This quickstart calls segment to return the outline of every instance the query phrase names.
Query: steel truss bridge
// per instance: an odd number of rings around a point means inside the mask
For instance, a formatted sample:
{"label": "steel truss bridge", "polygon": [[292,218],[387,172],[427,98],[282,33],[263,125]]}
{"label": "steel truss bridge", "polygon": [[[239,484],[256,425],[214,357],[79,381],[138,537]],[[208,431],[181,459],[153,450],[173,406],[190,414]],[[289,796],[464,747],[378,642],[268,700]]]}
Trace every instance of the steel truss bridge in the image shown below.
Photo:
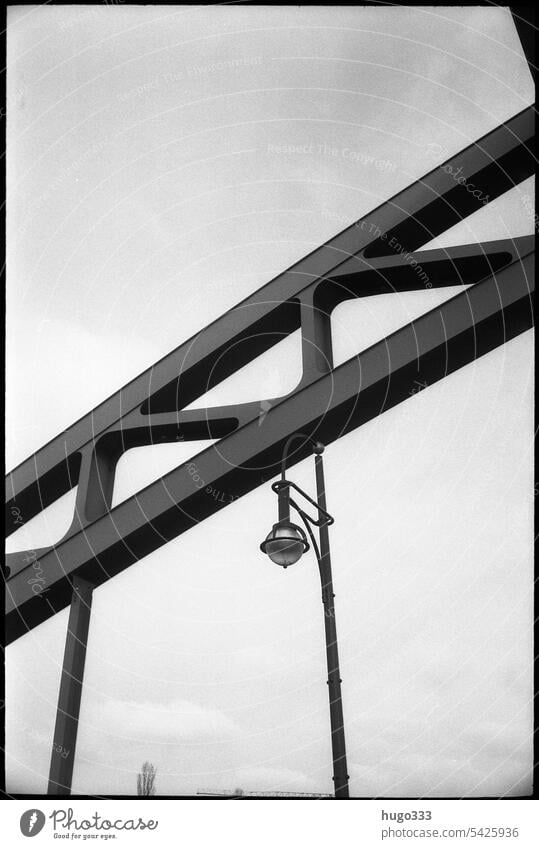
{"label": "steel truss bridge", "polygon": [[[6,523],[8,536],[76,486],[76,503],[70,529],[54,546],[6,556],[6,642],[11,643],[69,605],[70,611],[49,780],[49,795],[70,795],[92,595],[94,589],[227,505],[211,495],[217,490],[241,497],[279,474],[283,446],[292,434],[303,431],[327,445],[408,398],[417,385],[431,385],[533,327],[534,236],[418,251],[426,243],[534,174],[534,111],[531,106],[490,132],[303,258],[152,366],[11,471],[6,478]],[[459,285],[467,289],[337,367],[332,364],[331,315],[336,306],[348,299]],[[238,404],[186,410],[200,396],[299,328],[301,335],[303,372],[299,385],[287,395]],[[178,440],[218,440],[196,456],[196,468],[207,486],[197,489],[185,463],[113,508],[112,501],[116,465],[126,450]],[[310,443],[304,442],[290,456],[291,466],[310,454]]]}

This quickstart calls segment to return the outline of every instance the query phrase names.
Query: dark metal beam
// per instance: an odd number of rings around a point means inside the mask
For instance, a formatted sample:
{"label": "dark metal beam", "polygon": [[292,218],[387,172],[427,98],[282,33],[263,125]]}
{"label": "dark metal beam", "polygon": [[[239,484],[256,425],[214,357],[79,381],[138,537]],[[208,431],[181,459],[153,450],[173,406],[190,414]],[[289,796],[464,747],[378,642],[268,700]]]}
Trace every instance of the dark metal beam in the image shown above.
{"label": "dark metal beam", "polygon": [[537,72],[536,61],[536,44],[535,46],[537,32],[536,27],[536,15],[535,6],[512,6],[511,11],[514,23],[532,76],[535,81],[536,70]]}
{"label": "dark metal beam", "polygon": [[76,575],[72,582],[72,598],[60,685],[47,795],[62,796],[70,793],[74,766],[81,698],[92,601],[93,584]]}

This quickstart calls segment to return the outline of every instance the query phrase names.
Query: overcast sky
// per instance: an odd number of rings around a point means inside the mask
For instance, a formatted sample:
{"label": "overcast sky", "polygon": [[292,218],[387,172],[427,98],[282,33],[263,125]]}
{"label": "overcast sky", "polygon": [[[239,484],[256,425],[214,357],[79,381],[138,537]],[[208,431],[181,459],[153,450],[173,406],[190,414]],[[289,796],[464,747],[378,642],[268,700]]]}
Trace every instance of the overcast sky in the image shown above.
{"label": "overcast sky", "polygon": [[[100,6],[11,6],[8,33],[8,469],[14,466],[133,377],[283,269],[458,150],[531,104],[532,81],[508,10],[493,8],[317,8]],[[532,758],[532,334],[526,333],[332,444],[325,453],[328,505],[336,520],[331,532],[351,794],[367,796],[513,795],[530,792]],[[95,591],[73,793],[135,794],[137,771],[145,759],[155,763],[160,794],[191,794],[202,788],[333,792],[322,614],[317,568],[310,553],[285,573],[266,560],[257,548],[275,520],[277,500],[267,484],[159,550]],[[65,610],[7,649],[7,772],[10,792],[45,793],[67,617]],[[457,289],[368,298],[339,306],[332,321],[337,364],[448,297]],[[208,396],[208,404],[275,396],[293,388],[300,376],[299,337],[294,335]],[[533,233],[530,180],[427,246],[456,244]],[[135,449],[119,461],[115,504],[203,448],[199,443]],[[10,538],[10,551],[55,542],[69,526],[73,493]],[[296,465],[292,478],[313,492],[312,462]],[[304,152],[275,152],[281,146],[303,146]]]}

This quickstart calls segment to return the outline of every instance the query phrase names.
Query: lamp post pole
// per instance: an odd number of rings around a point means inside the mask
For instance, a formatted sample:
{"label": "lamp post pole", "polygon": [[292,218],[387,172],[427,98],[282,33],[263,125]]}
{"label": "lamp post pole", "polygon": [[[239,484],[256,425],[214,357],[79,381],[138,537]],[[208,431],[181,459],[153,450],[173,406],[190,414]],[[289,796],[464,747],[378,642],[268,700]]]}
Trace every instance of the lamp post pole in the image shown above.
{"label": "lamp post pole", "polygon": [[[303,520],[317,558],[320,575],[324,615],[331,736],[335,798],[349,798],[349,793],[340,672],[328,527],[334,521],[331,515],[327,512],[322,454],[324,450],[323,444],[302,433],[295,433],[288,438],[283,451],[281,463],[281,480],[273,484],[272,488],[278,495],[278,521],[261,545],[261,549],[273,562],[286,568],[296,562],[310,548],[304,531],[290,521],[290,506],[294,507]],[[317,497],[316,502],[294,483],[285,478],[289,447],[296,438],[311,443],[315,458]],[[317,518],[310,517],[290,496],[291,489],[300,493],[318,512]],[[316,526],[320,532],[318,544],[312,526]]]}
{"label": "lamp post pole", "polygon": [[[349,793],[342,699],[334,598],[330,553],[328,525],[324,523],[319,527],[320,549],[319,565],[322,590],[322,599],[324,610],[324,615],[330,716],[333,765],[333,778],[336,798],[349,798]],[[321,509],[327,513],[322,453],[323,446],[318,445],[314,447],[317,494],[317,499]]]}

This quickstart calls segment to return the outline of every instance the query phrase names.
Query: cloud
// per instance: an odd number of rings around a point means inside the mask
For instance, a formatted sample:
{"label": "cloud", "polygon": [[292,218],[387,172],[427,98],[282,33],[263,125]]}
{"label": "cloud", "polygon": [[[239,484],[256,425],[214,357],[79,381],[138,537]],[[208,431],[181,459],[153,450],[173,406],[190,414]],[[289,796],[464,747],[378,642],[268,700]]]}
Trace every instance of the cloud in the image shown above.
{"label": "cloud", "polygon": [[96,722],[104,734],[140,742],[151,742],[161,744],[178,744],[186,742],[203,742],[233,737],[240,732],[239,726],[219,709],[204,707],[187,701],[177,700],[166,704],[117,700],[109,700],[96,713]]}

